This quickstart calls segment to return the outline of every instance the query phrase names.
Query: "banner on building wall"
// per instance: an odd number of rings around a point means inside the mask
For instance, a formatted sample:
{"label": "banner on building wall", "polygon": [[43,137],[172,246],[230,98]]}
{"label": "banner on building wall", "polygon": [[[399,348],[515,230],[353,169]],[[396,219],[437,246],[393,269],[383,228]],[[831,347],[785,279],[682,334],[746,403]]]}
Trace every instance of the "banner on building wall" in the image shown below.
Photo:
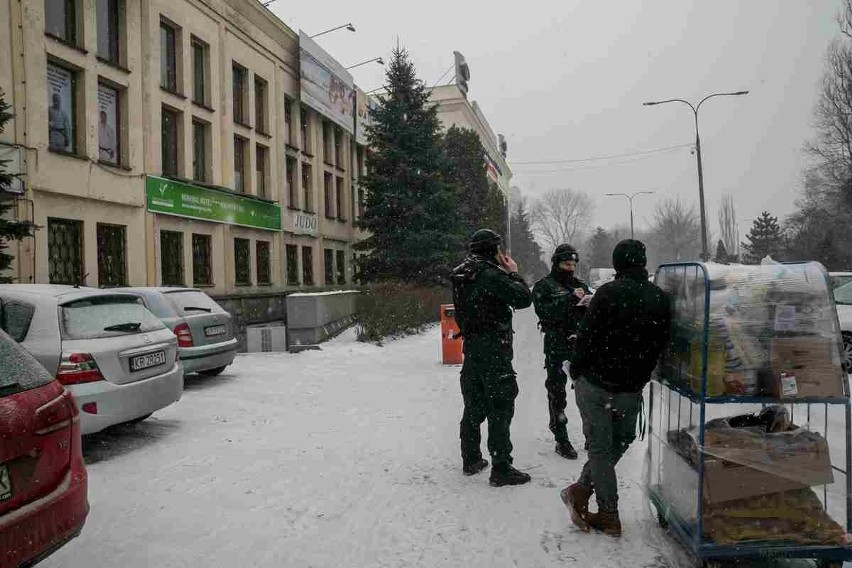
{"label": "banner on building wall", "polygon": [[300,234],[317,236],[318,232],[318,217],[316,214],[312,214],[299,211],[293,211],[293,230],[294,234]]}
{"label": "banner on building wall", "polygon": [[118,150],[118,91],[102,84],[98,88],[98,105],[99,109],[98,120],[98,129],[99,159],[108,162],[118,163],[119,159]]}
{"label": "banner on building wall", "polygon": [[379,103],[375,98],[369,96],[356,86],[355,88],[356,96],[355,133],[356,143],[363,145],[368,145],[366,128],[373,123],[370,113],[370,109],[374,109],[378,107]]}
{"label": "banner on building wall", "polygon": [[56,65],[48,64],[47,69],[48,91],[48,107],[49,145],[51,149],[68,152],[74,152],[74,126],[73,119],[74,115],[73,108],[74,101],[73,84],[73,74],[69,71]]}
{"label": "banner on building wall", "polygon": [[282,229],[281,209],[279,205],[252,199],[154,176],[148,176],[146,180],[146,198],[148,211],[163,214],[205,221],[219,222],[234,225],[277,231]]}
{"label": "banner on building wall", "polygon": [[345,68],[314,42],[306,33],[300,31],[300,75],[301,101],[333,121],[352,135],[354,128],[354,118],[355,94],[353,77]]}

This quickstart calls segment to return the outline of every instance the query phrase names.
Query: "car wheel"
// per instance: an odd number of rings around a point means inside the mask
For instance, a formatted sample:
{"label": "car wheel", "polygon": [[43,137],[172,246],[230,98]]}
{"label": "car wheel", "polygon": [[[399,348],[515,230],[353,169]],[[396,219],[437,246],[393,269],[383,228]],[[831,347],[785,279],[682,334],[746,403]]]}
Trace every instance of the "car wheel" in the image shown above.
{"label": "car wheel", "polygon": [[207,377],[211,377],[220,375],[226,368],[226,366],[223,366],[212,369],[207,370],[199,371],[199,375]]}
{"label": "car wheel", "polygon": [[842,336],[844,352],[844,366],[847,373],[852,372],[852,333],[848,332],[843,332]]}
{"label": "car wheel", "polygon": [[149,413],[147,414],[139,417],[129,421],[124,424],[130,425],[134,425],[138,424],[151,417],[153,413]]}

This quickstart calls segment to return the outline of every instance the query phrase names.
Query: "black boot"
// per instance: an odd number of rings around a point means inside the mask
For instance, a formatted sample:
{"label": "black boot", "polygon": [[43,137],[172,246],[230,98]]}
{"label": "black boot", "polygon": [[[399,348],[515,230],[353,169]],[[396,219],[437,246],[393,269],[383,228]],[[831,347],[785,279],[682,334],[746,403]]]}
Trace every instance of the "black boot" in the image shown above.
{"label": "black boot", "polygon": [[501,464],[493,466],[490,477],[490,485],[494,487],[499,487],[509,485],[521,485],[529,482],[531,478],[529,474],[520,471],[516,469],[509,464]]}
{"label": "black boot", "polygon": [[579,457],[576,451],[568,440],[563,441],[556,441],[555,452],[565,458],[571,460],[575,460]]}
{"label": "black boot", "polygon": [[489,465],[488,461],[484,459],[480,459],[479,461],[468,464],[463,466],[463,473],[468,476],[474,475],[485,469]]}

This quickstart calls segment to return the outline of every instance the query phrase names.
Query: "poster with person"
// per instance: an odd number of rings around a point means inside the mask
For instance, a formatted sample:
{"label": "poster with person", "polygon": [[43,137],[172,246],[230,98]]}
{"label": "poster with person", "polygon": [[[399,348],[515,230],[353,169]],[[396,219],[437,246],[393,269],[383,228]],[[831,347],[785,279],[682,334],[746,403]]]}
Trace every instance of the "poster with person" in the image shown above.
{"label": "poster with person", "polygon": [[99,152],[99,159],[106,162],[115,163],[119,163],[119,153],[117,133],[118,101],[118,94],[116,90],[100,83],[98,93],[99,119],[98,128]]}
{"label": "poster with person", "polygon": [[61,67],[49,64],[47,68],[48,90],[49,147],[54,150],[69,152],[74,152],[74,139],[73,108],[74,97],[73,88],[73,73]]}

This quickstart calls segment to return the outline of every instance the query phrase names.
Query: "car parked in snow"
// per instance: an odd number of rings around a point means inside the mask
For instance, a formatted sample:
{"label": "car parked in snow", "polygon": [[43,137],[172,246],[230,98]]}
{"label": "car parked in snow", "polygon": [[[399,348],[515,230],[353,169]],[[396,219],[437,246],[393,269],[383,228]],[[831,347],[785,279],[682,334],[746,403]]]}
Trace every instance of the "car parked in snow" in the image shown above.
{"label": "car parked in snow", "polygon": [[119,423],[140,421],[180,399],[183,391],[183,370],[179,361],[177,338],[159,319],[146,308],[137,296],[113,291],[55,285],[0,284],[0,321],[4,330],[28,351],[63,385],[71,392],[81,412],[81,434],[90,434]]}
{"label": "car parked in snow", "polygon": [[852,370],[852,281],[851,281],[833,290],[834,297],[843,341],[844,355],[847,371]]}
{"label": "car parked in snow", "polygon": [[25,350],[5,333],[0,331],[0,414],[3,418],[0,422],[0,567],[32,565],[48,556],[80,534],[89,510],[87,498],[87,474],[82,455],[79,411],[70,393]]}
{"label": "car parked in snow", "polygon": [[829,278],[832,290],[836,289],[848,283],[852,282],[852,272],[829,272]]}
{"label": "car parked in snow", "polygon": [[190,288],[125,288],[119,290],[138,296],[147,308],[177,335],[180,357],[185,374],[197,373],[206,376],[214,376],[220,374],[234,361],[238,347],[234,334],[230,315],[201,290]]}

